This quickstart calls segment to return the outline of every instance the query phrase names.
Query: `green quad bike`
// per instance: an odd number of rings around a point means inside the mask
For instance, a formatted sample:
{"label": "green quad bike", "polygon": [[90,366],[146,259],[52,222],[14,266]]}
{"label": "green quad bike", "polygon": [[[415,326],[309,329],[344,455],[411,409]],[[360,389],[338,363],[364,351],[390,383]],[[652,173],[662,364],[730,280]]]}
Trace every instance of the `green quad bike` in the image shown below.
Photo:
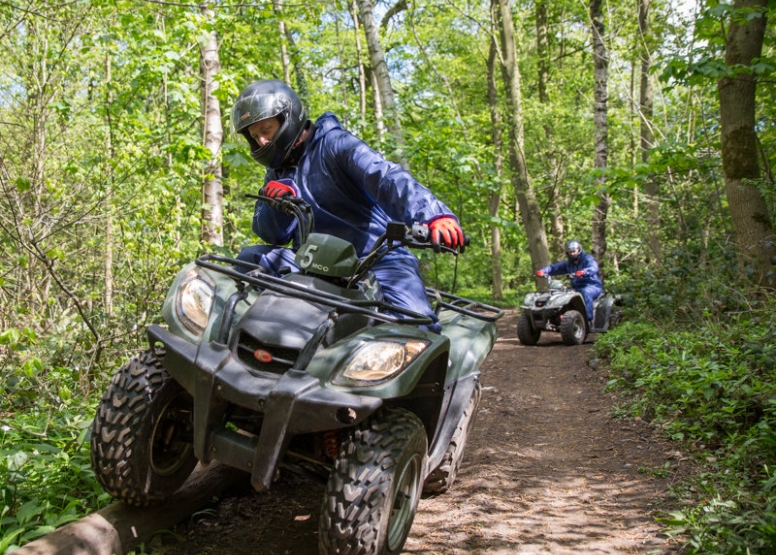
{"label": "green quad bike", "polygon": [[163,500],[182,485],[197,464],[217,461],[249,473],[252,486],[259,492],[270,488],[280,469],[309,472],[327,479],[319,523],[319,551],[323,554],[399,554],[406,540],[421,496],[444,493],[455,480],[481,394],[479,367],[494,345],[500,309],[427,288],[443,328],[441,335],[418,328],[432,319],[385,303],[370,268],[390,251],[400,247],[441,249],[429,242],[427,226],[393,224],[362,260],[351,244],[333,236],[309,232],[313,226],[310,207],[298,198],[271,199],[252,195],[296,217],[303,242],[295,258],[302,271],[277,277],[264,274],[259,266],[216,255],[205,255],[183,269],[172,284],[162,309],[166,327],[153,325],[148,328],[149,349],[134,356],[115,374],[98,407],[91,434],[91,463],[99,483],[115,499],[140,507]]}
{"label": "green quad bike", "polygon": [[[622,312],[613,308],[622,304],[620,296],[604,293],[594,300],[594,316],[591,326],[586,317],[587,312],[583,296],[577,291],[562,282],[547,276],[548,289],[529,293],[524,298],[517,324],[517,337],[523,345],[532,346],[537,344],[543,331],[558,332],[566,345],[581,345],[589,333],[604,333],[621,320]],[[574,278],[573,274],[567,278]]]}

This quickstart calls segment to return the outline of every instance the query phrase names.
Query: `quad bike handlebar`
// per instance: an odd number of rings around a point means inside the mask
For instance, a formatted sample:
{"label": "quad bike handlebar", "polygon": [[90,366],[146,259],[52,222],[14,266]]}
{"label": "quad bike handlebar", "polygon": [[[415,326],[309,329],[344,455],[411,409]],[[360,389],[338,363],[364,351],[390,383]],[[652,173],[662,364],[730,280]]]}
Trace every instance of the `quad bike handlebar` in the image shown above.
{"label": "quad bike handlebar", "polygon": [[[235,303],[245,295],[244,284],[260,289],[266,289],[312,302],[323,302],[339,312],[366,315],[383,322],[413,325],[426,325],[432,323],[432,318],[398,306],[390,305],[380,300],[356,300],[320,290],[311,293],[305,285],[290,281],[281,276],[268,275],[256,264],[208,253],[195,261],[198,266],[227,275],[239,284],[240,295],[235,297]],[[399,222],[389,222],[386,231],[375,242],[369,252],[358,261],[353,275],[346,279],[348,289],[354,286],[368,274],[372,267],[392,251],[402,247],[421,249],[433,249],[437,252],[448,252],[455,255],[463,251],[469,243],[468,236],[458,251],[430,241],[431,234],[427,225],[416,223],[410,228]],[[291,196],[272,198],[262,195],[247,194],[249,198],[260,200],[298,220],[300,244],[305,244],[314,228],[314,216],[310,205],[303,199]],[[504,315],[501,309],[426,287],[427,294],[437,300],[437,310],[445,308],[483,320],[494,321]],[[225,319],[226,324],[222,326],[222,333],[228,333],[229,320]],[[248,268],[240,272],[236,267]]]}
{"label": "quad bike handlebar", "polygon": [[[392,245],[398,242],[403,246],[416,249],[432,249],[436,252],[446,252],[455,255],[463,253],[470,244],[470,237],[465,235],[463,244],[457,249],[453,249],[438,243],[432,242],[430,229],[427,224],[415,223],[409,228],[399,222],[389,222],[386,233],[379,238],[377,242]],[[289,195],[278,197],[270,197],[259,194],[246,194],[247,197],[262,201],[280,211],[295,218],[299,226],[300,242],[304,243],[314,228],[314,217],[311,207],[304,199]]]}

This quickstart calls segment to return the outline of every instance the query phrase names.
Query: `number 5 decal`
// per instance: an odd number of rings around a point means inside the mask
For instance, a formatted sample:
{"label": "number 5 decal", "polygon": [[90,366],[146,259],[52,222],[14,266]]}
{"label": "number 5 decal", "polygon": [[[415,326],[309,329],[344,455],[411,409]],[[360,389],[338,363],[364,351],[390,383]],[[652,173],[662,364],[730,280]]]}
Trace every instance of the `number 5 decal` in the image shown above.
{"label": "number 5 decal", "polygon": [[314,253],[318,250],[318,246],[312,244],[307,246],[307,247],[303,253],[303,257],[300,261],[300,266],[304,269],[308,269],[313,262],[314,258]]}

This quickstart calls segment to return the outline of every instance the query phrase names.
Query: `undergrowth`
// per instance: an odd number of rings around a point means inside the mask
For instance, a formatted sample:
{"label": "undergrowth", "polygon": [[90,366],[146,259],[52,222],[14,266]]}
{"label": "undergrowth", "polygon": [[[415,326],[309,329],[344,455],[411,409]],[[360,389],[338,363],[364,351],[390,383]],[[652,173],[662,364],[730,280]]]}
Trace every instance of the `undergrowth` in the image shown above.
{"label": "undergrowth", "polygon": [[[685,284],[684,294],[661,299],[659,308],[647,306],[644,301],[631,312],[640,314],[640,319],[631,318],[598,339],[594,347],[595,355],[607,360],[610,373],[609,388],[625,394],[618,410],[624,415],[643,418],[661,427],[668,437],[678,442],[695,458],[701,471],[675,490],[683,508],[660,518],[669,533],[682,544],[685,553],[722,554],[770,554],[776,551],[776,299],[758,290],[746,295],[734,293],[728,284],[698,280],[691,285]],[[724,303],[717,296],[709,297],[711,291],[725,291]]]}
{"label": "undergrowth", "polygon": [[32,348],[36,339],[30,330],[7,330],[0,335],[0,354],[6,349],[8,365],[0,366],[0,469],[0,555],[47,534],[62,525],[80,518],[108,502],[108,496],[101,490],[90,467],[87,435],[93,414],[92,403],[86,403],[71,392],[77,382],[72,372],[62,368],[47,368]]}

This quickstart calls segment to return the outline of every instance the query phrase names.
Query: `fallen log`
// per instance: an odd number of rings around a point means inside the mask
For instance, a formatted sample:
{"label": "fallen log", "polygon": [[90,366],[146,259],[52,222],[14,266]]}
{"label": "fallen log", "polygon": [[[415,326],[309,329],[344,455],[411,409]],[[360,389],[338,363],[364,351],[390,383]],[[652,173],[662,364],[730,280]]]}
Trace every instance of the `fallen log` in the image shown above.
{"label": "fallen log", "polygon": [[214,463],[206,467],[198,466],[184,485],[162,504],[143,508],[134,507],[118,502],[114,503],[99,511],[62,527],[13,551],[13,555],[125,555],[150,540],[153,534],[161,530],[169,529],[205,505],[228,488],[242,481],[250,488],[248,474],[223,465]]}

